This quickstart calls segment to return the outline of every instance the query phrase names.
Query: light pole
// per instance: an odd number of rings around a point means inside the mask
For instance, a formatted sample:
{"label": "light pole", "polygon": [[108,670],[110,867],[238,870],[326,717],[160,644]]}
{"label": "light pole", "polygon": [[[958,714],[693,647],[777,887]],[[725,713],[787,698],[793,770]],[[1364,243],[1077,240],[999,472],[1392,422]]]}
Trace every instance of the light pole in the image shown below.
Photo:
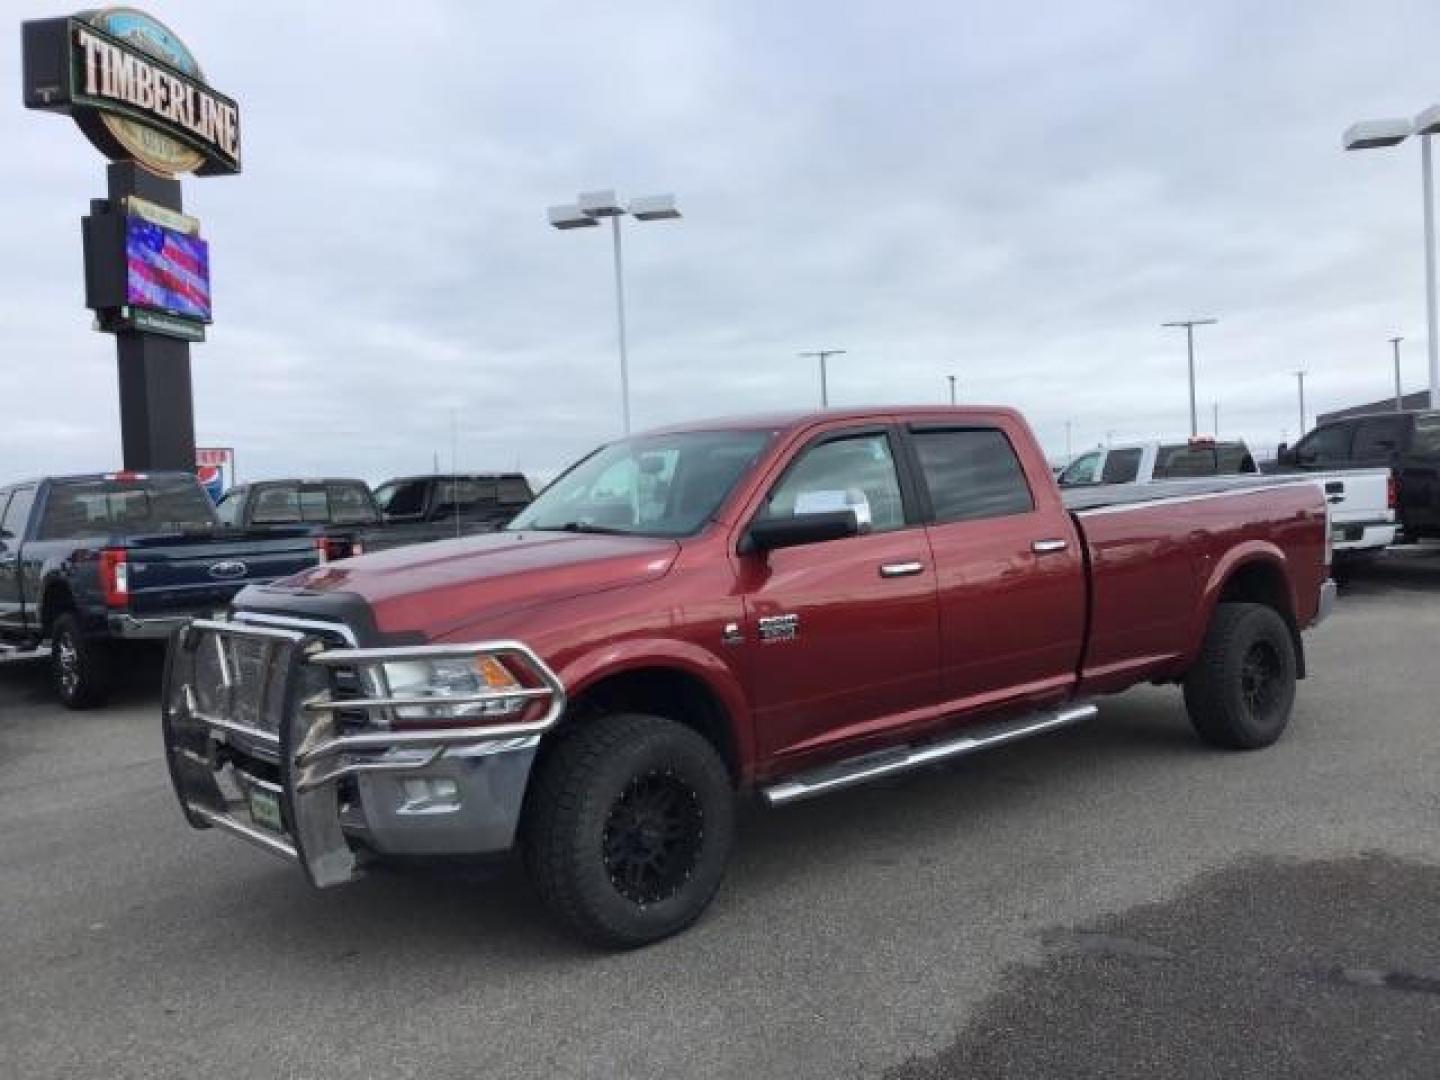
{"label": "light pole", "polygon": [[1215,439],[1219,440],[1219,405],[1217,400],[1212,403],[1212,435]]}
{"label": "light pole", "polygon": [[1189,392],[1190,432],[1192,438],[1198,434],[1198,422],[1197,418],[1193,332],[1195,325],[1214,325],[1218,320],[1214,318],[1204,318],[1202,319],[1182,320],[1163,323],[1162,327],[1171,328],[1184,327],[1186,331],[1188,364]]}
{"label": "light pole", "polygon": [[1073,421],[1070,419],[1066,419],[1065,424],[1066,452],[1066,457],[1067,465],[1073,462],[1072,443],[1072,427]]}
{"label": "light pole", "polygon": [[1397,336],[1389,339],[1393,349],[1395,396],[1395,408],[1397,412],[1403,411],[1403,400],[1399,343],[1403,341],[1403,337]]}
{"label": "light pole", "polygon": [[952,406],[957,405],[956,386],[956,376],[952,374],[947,376],[949,387],[949,399]]}
{"label": "light pole", "polygon": [[1440,319],[1437,309],[1433,175],[1431,137],[1440,131],[1440,103],[1425,109],[1412,120],[1396,119],[1362,121],[1349,126],[1342,135],[1342,145],[1347,151],[1388,147],[1399,144],[1412,134],[1419,135],[1421,143],[1423,220],[1425,256],[1429,406],[1433,408],[1440,405]]}
{"label": "light pole", "polygon": [[831,356],[845,354],[847,350],[841,349],[827,349],[801,352],[797,355],[807,358],[818,358],[819,364],[821,400],[821,408],[828,408],[827,358]]}
{"label": "light pole", "polygon": [[607,190],[580,194],[576,203],[549,207],[548,214],[550,224],[556,229],[565,230],[598,226],[602,217],[611,219],[612,229],[623,427],[627,435],[631,429],[629,385],[620,219],[628,214],[639,222],[680,218],[673,195],[658,195],[632,199],[628,206],[620,202],[613,191]]}
{"label": "light pole", "polygon": [[1306,431],[1306,413],[1305,392],[1304,383],[1306,372],[1302,370],[1295,372],[1298,383],[1299,413],[1299,426],[1298,430],[1301,435]]}

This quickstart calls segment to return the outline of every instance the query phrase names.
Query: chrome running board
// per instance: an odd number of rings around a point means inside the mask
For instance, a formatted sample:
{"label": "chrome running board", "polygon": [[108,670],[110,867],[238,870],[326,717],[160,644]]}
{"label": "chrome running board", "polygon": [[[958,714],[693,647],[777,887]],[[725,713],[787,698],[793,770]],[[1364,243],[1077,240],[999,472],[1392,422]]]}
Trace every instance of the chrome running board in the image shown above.
{"label": "chrome running board", "polygon": [[762,796],[770,806],[781,806],[886,776],[998,746],[1073,725],[1094,717],[1099,709],[1089,704],[1069,707],[1055,712],[1035,713],[1000,723],[978,724],[964,733],[940,742],[883,750],[799,773],[762,789]]}

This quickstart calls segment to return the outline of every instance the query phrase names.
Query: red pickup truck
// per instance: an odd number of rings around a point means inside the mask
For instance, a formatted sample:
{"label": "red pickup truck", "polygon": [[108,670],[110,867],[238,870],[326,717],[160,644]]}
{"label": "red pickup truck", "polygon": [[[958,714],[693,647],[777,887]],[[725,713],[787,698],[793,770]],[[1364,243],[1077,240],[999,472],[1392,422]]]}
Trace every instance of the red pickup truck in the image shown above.
{"label": "red pickup truck", "polygon": [[1059,728],[1095,714],[1094,700],[1142,682],[1180,683],[1193,726],[1208,744],[1242,750],[1270,745],[1285,729],[1305,663],[1300,632],[1326,616],[1332,603],[1325,496],[1309,483],[1216,490],[1201,484],[1078,494],[1068,508],[1030,431],[1017,412],[1000,409],[883,409],[699,423],[635,436],[604,446],[565,472],[502,532],[343,560],[240,595],[227,619],[195,620],[172,640],[162,712],[169,767],[186,817],[195,828],[218,827],[297,862],[316,887],[351,881],[370,861],[522,853],[539,894],[558,918],[586,939],[612,946],[638,946],[685,928],[711,901],[729,857],[737,795],[754,793],[773,806]]}

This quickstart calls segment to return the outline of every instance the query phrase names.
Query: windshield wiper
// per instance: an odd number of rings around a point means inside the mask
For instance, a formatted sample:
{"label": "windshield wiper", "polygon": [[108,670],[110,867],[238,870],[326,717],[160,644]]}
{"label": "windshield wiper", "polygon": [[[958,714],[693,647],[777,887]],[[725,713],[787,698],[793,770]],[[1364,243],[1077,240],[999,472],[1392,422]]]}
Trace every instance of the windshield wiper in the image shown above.
{"label": "windshield wiper", "polygon": [[571,521],[558,524],[530,527],[538,531],[564,531],[568,532],[604,535],[636,535],[629,530],[611,527],[580,521]]}

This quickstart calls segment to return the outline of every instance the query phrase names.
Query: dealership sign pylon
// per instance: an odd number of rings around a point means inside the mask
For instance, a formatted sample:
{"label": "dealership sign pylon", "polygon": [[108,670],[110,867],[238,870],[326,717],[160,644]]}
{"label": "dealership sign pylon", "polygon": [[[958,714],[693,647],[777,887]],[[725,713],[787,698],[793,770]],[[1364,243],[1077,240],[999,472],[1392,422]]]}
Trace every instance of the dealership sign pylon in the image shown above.
{"label": "dealership sign pylon", "polygon": [[91,202],[91,213],[82,220],[86,303],[95,313],[97,327],[116,337],[124,465],[132,470],[193,469],[196,465],[189,345],[202,340],[212,317],[208,247],[197,219],[184,215],[179,175],[227,175],[241,171],[240,115],[236,102],[210,86],[190,49],[163,23],[136,9],[118,7],[22,23],[25,106],[69,115],[94,146],[109,158],[107,198]]}

